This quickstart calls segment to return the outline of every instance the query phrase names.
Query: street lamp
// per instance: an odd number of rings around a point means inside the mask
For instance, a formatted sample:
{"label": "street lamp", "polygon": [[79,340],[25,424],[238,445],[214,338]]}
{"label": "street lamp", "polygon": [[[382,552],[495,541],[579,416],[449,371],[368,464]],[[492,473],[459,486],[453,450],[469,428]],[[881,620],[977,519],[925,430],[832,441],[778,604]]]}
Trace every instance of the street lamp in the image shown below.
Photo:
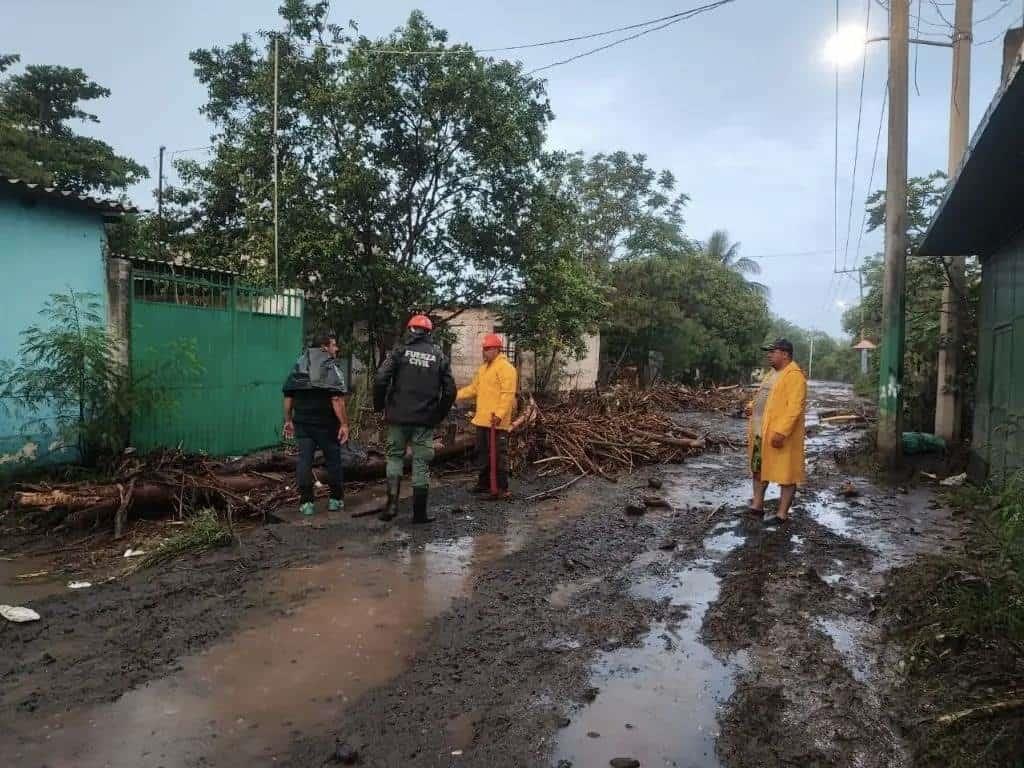
{"label": "street lamp", "polygon": [[[827,40],[824,50],[824,55],[826,60],[840,67],[851,64],[857,61],[864,55],[867,45],[874,43],[889,41],[889,36],[866,37],[863,29],[853,26],[848,26],[842,28]],[[948,48],[953,48],[955,43],[948,41],[911,38],[907,41],[913,45],[921,45]]]}
{"label": "street lamp", "polygon": [[837,66],[849,65],[859,60],[863,54],[867,39],[862,28],[851,25],[839,29],[826,43],[824,51],[825,60]]}

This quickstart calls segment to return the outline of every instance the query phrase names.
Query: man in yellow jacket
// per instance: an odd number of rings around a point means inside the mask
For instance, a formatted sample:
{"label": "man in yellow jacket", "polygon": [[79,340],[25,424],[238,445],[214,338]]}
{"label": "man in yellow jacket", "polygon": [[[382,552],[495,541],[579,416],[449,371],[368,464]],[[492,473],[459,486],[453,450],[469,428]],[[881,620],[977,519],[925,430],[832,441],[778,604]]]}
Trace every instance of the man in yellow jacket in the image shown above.
{"label": "man in yellow jacket", "polygon": [[493,426],[496,430],[496,456],[498,496],[509,499],[508,436],[511,429],[516,396],[518,375],[514,366],[502,352],[504,345],[502,338],[495,334],[487,334],[483,340],[483,362],[469,385],[458,390],[457,401],[476,399],[476,408],[472,422],[476,429],[476,451],[479,474],[475,492],[490,492],[490,431]]}
{"label": "man in yellow jacket", "polygon": [[[805,483],[805,460],[804,453],[806,392],[807,388],[805,375],[793,359],[793,344],[785,339],[779,339],[764,347],[771,369],[759,388],[750,407],[751,414],[748,450],[753,481],[752,513],[763,514],[763,522],[769,526],[787,522],[797,485]],[[764,497],[769,483],[778,483],[782,489],[777,514],[764,513]]]}

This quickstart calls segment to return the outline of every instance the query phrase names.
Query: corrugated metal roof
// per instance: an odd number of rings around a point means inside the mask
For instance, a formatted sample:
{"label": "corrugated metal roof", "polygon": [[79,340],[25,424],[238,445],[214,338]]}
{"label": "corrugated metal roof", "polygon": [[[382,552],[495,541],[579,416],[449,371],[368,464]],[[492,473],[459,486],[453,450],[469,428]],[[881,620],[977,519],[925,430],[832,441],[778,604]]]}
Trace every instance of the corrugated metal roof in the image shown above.
{"label": "corrugated metal roof", "polygon": [[997,250],[1024,226],[1024,96],[1024,63],[1019,56],[1014,69],[997,93],[975,133],[970,145],[933,218],[918,253],[925,256],[978,255],[983,257]]}
{"label": "corrugated metal roof", "polygon": [[9,191],[24,197],[49,199],[76,208],[99,212],[108,215],[118,215],[126,213],[137,213],[139,209],[130,205],[125,205],[118,201],[100,198],[51,187],[36,183],[31,183],[21,179],[0,176],[0,191]]}

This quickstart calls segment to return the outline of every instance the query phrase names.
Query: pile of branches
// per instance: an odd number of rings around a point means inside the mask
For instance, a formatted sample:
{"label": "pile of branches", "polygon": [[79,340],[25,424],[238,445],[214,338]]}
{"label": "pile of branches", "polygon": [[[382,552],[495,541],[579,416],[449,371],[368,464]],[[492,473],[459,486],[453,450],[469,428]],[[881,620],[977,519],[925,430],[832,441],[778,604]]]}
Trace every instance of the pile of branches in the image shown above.
{"label": "pile of branches", "polygon": [[701,434],[677,424],[670,415],[687,410],[718,410],[732,413],[742,396],[737,394],[725,395],[717,390],[701,391],[673,385],[662,385],[646,390],[618,386],[602,392],[592,391],[572,392],[542,404],[530,399],[517,422],[510,449],[513,464],[519,468],[529,464],[542,467],[542,475],[572,470],[582,475],[597,475],[614,481],[619,473],[632,471],[640,465],[681,462],[687,457],[701,453],[710,448],[737,447],[725,437]]}
{"label": "pile of branches", "polygon": [[116,537],[122,536],[129,510],[138,507],[174,513],[180,519],[193,510],[213,506],[222,509],[236,509],[241,512],[264,512],[263,498],[248,493],[264,484],[259,472],[251,469],[248,463],[241,462],[235,467],[230,467],[231,462],[215,461],[201,455],[187,454],[177,450],[163,450],[140,456],[129,454],[102,481],[92,482],[20,484],[12,497],[15,507],[35,511],[44,518],[38,521],[46,527],[56,524],[73,528],[102,525],[113,519]]}
{"label": "pile of branches", "polygon": [[[261,517],[266,522],[283,505],[296,503],[298,496],[294,476],[297,457],[294,452],[283,450],[266,451],[234,460],[215,460],[203,455],[187,454],[179,450],[163,450],[143,455],[128,454],[102,480],[56,483],[42,482],[16,484],[10,498],[13,507],[27,514],[26,522],[45,529],[100,527],[113,523],[116,539],[122,536],[129,515],[175,516],[180,520],[200,510],[211,509],[223,511],[230,529],[233,516]],[[385,476],[385,458],[351,445],[343,451],[346,481],[372,479]],[[455,435],[435,450],[435,461],[441,462],[460,457],[472,449],[474,439]]]}

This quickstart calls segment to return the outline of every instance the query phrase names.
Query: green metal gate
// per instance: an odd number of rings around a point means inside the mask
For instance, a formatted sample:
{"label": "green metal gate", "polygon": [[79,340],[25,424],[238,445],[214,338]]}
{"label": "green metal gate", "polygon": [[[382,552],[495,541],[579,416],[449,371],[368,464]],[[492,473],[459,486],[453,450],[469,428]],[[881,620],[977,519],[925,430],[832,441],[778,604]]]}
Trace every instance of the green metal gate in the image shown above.
{"label": "green metal gate", "polygon": [[232,273],[176,267],[146,262],[133,264],[131,283],[131,359],[133,372],[137,377],[178,352],[183,344],[193,347],[201,372],[180,370],[167,382],[177,403],[173,411],[135,418],[132,427],[132,444],[139,450],[181,446],[185,451],[232,456],[275,445],[280,441],[281,413],[281,386],[302,347],[302,299],[300,291],[275,293],[238,284]]}

